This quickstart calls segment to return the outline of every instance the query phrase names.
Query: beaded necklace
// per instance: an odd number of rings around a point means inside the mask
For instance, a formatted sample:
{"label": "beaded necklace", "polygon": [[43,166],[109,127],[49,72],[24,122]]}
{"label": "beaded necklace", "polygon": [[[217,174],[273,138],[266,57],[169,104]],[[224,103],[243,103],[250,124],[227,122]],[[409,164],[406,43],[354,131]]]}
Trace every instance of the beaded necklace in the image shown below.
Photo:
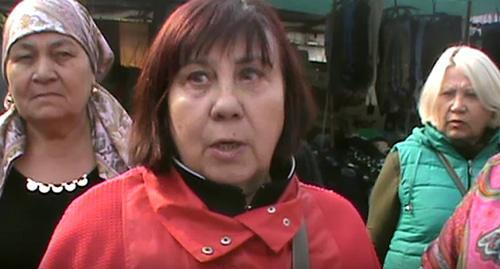
{"label": "beaded necklace", "polygon": [[89,181],[87,177],[87,174],[83,174],[82,176],[74,180],[66,182],[59,184],[44,183],[38,182],[28,177],[26,179],[26,187],[29,191],[34,192],[38,191],[44,194],[51,192],[56,193],[56,194],[60,193],[64,190],[68,192],[72,192],[78,187],[85,187]]}

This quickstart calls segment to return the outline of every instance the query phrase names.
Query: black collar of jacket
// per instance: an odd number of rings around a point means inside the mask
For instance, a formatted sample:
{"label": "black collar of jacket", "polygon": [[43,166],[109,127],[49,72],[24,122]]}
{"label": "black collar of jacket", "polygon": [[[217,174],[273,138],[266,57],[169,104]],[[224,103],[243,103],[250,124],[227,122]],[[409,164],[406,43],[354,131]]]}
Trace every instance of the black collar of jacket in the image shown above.
{"label": "black collar of jacket", "polygon": [[217,183],[202,176],[189,168],[177,159],[174,158],[174,166],[190,189],[205,203],[210,210],[227,216],[235,216],[248,210],[276,203],[283,193],[288,185],[295,172],[295,159],[292,157],[290,161],[282,164],[273,165],[270,172],[272,180],[268,183],[264,184],[259,188],[250,204],[246,204],[245,196],[240,188],[227,184]]}

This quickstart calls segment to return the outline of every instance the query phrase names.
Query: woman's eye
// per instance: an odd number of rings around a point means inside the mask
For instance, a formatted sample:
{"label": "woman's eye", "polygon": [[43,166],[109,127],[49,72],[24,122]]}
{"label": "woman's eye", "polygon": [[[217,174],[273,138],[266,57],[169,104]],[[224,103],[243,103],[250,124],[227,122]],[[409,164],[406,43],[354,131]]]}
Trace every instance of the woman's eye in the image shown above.
{"label": "woman's eye", "polygon": [[254,81],[258,79],[263,76],[263,72],[255,68],[245,68],[240,71],[240,79],[244,80],[245,81]]}
{"label": "woman's eye", "polygon": [[56,57],[60,60],[64,60],[67,59],[72,58],[73,55],[69,52],[65,51],[61,51],[56,53]]}
{"label": "woman's eye", "polygon": [[33,58],[32,55],[28,54],[23,54],[21,55],[17,55],[13,57],[14,62],[24,62],[29,61]]}
{"label": "woman's eye", "polygon": [[467,91],[465,94],[465,96],[472,99],[476,99],[477,98],[477,94],[473,91]]}
{"label": "woman's eye", "polygon": [[449,97],[454,96],[455,92],[455,90],[451,90],[451,89],[449,90],[445,90],[441,92],[441,95]]}
{"label": "woman's eye", "polygon": [[190,73],[187,77],[187,81],[191,82],[191,83],[199,85],[208,83],[209,81],[209,77],[207,73],[202,71],[197,71]]}

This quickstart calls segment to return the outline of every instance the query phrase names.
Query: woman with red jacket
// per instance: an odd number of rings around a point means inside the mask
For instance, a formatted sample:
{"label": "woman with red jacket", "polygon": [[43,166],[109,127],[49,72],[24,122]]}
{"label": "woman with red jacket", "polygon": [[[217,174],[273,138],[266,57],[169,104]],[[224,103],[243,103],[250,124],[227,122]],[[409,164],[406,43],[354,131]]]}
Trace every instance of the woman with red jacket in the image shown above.
{"label": "woman with red jacket", "polygon": [[110,182],[92,190],[70,206],[57,227],[40,268],[326,268],[358,269],[380,268],[363,222],[351,204],[335,193],[300,183],[295,173],[294,153],[302,136],[312,121],[314,112],[310,90],[306,84],[298,56],[288,41],[283,27],[274,11],[262,0],[192,0],[178,8],[163,25],[150,50],[137,86],[131,147],[131,156],[139,166]]}

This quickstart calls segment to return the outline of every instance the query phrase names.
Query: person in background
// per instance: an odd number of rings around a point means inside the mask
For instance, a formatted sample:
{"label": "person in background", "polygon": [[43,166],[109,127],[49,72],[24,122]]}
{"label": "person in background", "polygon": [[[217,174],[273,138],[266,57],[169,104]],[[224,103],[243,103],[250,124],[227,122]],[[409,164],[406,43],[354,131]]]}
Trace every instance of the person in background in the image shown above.
{"label": "person in background", "polygon": [[500,100],[500,72],[491,60],[479,50],[465,46],[455,46],[447,49],[440,57],[434,66],[422,90],[419,105],[419,112],[423,126],[415,128],[410,136],[393,147],[386,160],[372,191],[367,225],[377,250],[380,261],[384,263],[384,268],[418,268],[425,248],[438,234],[446,220],[449,218],[467,190],[472,186],[476,177],[489,158],[499,152]]}
{"label": "person in background", "polygon": [[129,169],[127,142],[128,132],[131,126],[131,119],[117,101],[98,83],[106,74],[113,60],[113,53],[88,13],[78,2],[71,0],[26,0],[19,3],[11,12],[5,24],[2,48],[2,71],[8,86],[8,95],[5,103],[6,111],[0,118],[0,268],[36,268],[45,252],[52,232],[68,204],[75,198],[97,183],[124,172]]}
{"label": "person in background", "polygon": [[284,28],[274,10],[262,0],[191,0],[179,7],[165,22],[153,43],[138,82],[134,104],[134,121],[131,141],[131,157],[139,166],[119,177],[98,186],[72,203],[56,228],[40,268],[314,268],[380,268],[364,223],[351,204],[335,193],[301,183],[295,173],[294,153],[313,119],[314,111],[312,96],[296,53],[287,39]]}
{"label": "person in background", "polygon": [[424,269],[455,268],[493,269],[500,268],[500,153],[491,158],[479,176],[475,187],[470,190],[454,213],[444,226],[440,234],[424,253],[422,262]]}

